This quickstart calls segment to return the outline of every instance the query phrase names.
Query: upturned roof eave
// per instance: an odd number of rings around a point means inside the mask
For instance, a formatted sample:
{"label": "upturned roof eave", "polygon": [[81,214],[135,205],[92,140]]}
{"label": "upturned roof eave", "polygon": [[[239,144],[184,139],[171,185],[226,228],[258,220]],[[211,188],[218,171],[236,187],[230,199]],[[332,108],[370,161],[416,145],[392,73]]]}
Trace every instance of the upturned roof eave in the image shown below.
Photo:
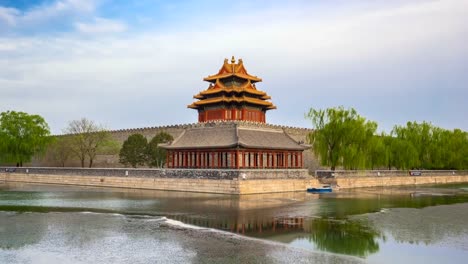
{"label": "upturned roof eave", "polygon": [[213,75],[203,78],[204,81],[212,82],[216,82],[219,79],[227,78],[233,76],[235,76],[244,79],[249,80],[253,83],[258,82],[262,82],[262,79],[258,77],[253,76],[249,74],[230,73],[225,73],[223,74],[217,74]]}

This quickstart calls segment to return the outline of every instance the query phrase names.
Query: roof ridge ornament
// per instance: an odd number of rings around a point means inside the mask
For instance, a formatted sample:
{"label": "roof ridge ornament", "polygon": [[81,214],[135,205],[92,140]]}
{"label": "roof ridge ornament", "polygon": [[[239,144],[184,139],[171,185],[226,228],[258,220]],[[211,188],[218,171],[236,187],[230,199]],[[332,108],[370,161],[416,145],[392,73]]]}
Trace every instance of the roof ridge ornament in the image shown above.
{"label": "roof ridge ornament", "polygon": [[236,61],[234,56],[232,56],[231,61],[231,62],[233,65]]}

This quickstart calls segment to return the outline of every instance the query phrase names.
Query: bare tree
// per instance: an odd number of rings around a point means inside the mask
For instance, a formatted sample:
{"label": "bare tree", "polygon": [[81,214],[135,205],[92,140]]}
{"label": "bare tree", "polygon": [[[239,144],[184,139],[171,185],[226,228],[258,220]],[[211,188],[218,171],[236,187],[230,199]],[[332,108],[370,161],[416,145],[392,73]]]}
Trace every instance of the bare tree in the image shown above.
{"label": "bare tree", "polygon": [[93,165],[94,160],[98,152],[101,147],[105,146],[108,141],[111,140],[110,134],[100,125],[96,124],[92,121],[85,118],[78,120],[74,120],[70,122],[68,126],[64,131],[66,134],[70,134],[70,146],[73,152],[80,160],[82,167],[85,167],[86,158],[88,158],[89,162],[90,169]]}

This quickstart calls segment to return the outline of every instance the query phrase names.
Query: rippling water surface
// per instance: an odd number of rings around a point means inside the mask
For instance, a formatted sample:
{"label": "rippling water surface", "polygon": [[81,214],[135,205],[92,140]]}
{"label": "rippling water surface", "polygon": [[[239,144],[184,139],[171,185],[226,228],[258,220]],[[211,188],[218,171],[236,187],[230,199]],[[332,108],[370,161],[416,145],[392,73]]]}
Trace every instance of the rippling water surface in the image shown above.
{"label": "rippling water surface", "polygon": [[375,188],[344,190],[329,194],[290,193],[237,196],[122,189],[77,187],[67,186],[0,183],[0,263],[308,263],[312,262],[343,263],[367,262],[376,263],[465,263],[468,256],[468,185],[450,185],[417,187]]}

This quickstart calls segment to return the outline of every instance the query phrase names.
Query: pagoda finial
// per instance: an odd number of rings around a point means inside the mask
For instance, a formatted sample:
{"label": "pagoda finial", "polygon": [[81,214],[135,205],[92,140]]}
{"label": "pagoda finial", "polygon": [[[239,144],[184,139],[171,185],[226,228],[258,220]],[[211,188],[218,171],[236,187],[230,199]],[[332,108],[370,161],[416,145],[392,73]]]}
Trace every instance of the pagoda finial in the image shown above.
{"label": "pagoda finial", "polygon": [[231,61],[232,64],[236,62],[234,61],[236,61],[234,56],[232,56]]}

